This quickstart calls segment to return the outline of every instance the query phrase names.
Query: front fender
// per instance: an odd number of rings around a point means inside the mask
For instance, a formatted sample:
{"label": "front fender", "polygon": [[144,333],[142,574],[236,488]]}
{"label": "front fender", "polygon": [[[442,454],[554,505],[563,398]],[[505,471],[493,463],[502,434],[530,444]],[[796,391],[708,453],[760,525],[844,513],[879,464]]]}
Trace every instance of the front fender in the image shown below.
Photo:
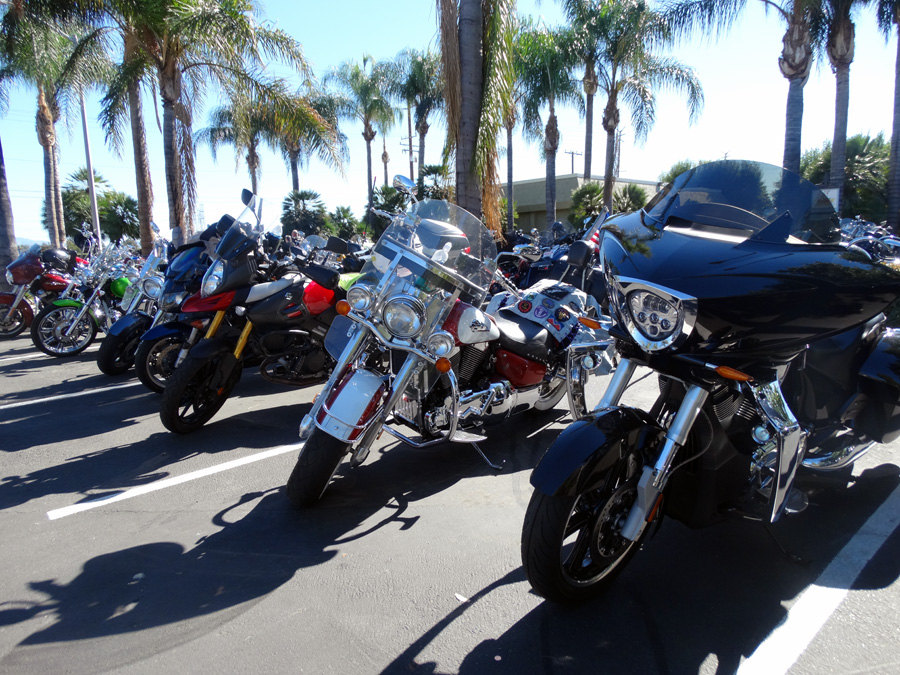
{"label": "front fender", "polygon": [[221,357],[217,362],[217,367],[214,379],[210,382],[210,387],[214,389],[225,386],[230,382],[233,375],[242,368],[242,363],[233,355],[234,343],[224,339],[212,338],[200,341],[190,349],[187,358],[196,361],[210,360],[216,357]]}
{"label": "front fender", "polygon": [[212,338],[201,340],[190,349],[189,353],[189,357],[193,359],[208,359],[224,353],[233,353],[235,346],[234,342],[226,339],[218,338]]}
{"label": "front fender", "polygon": [[52,305],[58,307],[71,307],[80,308],[85,304],[82,301],[70,298],[65,298],[61,299],[58,299],[51,302]]}
{"label": "front fender", "polygon": [[384,378],[376,372],[364,369],[348,371],[331,392],[321,392],[326,397],[315,419],[316,426],[333,437],[346,442],[353,442],[359,438],[377,416],[383,402],[386,389]]}
{"label": "front fender", "polygon": [[150,329],[141,336],[141,341],[154,341],[166,337],[174,335],[189,335],[192,329],[192,327],[183,322],[175,321],[171,321],[166,323],[158,325]]}
{"label": "front fender", "polygon": [[112,326],[107,334],[113,336],[123,335],[129,332],[137,330],[143,333],[152,324],[152,317],[142,312],[135,312],[125,315],[118,319]]}
{"label": "front fender", "polygon": [[[34,317],[34,312],[32,307],[28,301],[24,298],[19,302],[18,307],[22,313],[24,322],[26,326],[30,326]],[[10,306],[16,300],[16,294],[10,293],[0,293],[0,305]]]}
{"label": "front fender", "polygon": [[531,484],[542,493],[549,495],[576,495],[594,487],[598,477],[616,461],[623,457],[628,450],[635,450],[641,455],[643,464],[652,464],[666,431],[644,411],[629,407],[617,407],[604,409],[570,425],[560,434],[544,455],[531,475]]}

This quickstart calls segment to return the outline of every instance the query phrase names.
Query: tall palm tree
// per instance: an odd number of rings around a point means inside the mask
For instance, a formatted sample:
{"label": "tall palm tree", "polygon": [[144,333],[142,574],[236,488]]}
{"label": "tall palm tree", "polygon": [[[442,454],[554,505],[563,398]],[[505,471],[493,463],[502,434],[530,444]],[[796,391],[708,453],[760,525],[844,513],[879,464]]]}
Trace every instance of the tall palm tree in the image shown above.
{"label": "tall palm tree", "polygon": [[[783,167],[798,173],[800,166],[803,105],[803,89],[808,79],[812,67],[814,52],[814,35],[810,28],[823,0],[758,0],[764,3],[767,10],[772,9],[781,17],[786,26],[779,65],[782,75],[790,82],[787,101]],[[667,13],[673,27],[678,30],[688,30],[698,26],[704,32],[720,32],[728,29],[736,20],[747,4],[748,0],[680,0]]]}
{"label": "tall palm tree", "polygon": [[419,52],[413,49],[407,49],[400,53],[395,62],[399,72],[395,79],[393,89],[395,94],[407,104],[410,124],[414,123],[419,145],[418,149],[419,165],[418,175],[420,179],[425,165],[424,153],[426,136],[430,128],[429,117],[432,113],[441,111],[444,106],[444,88],[439,55],[431,51]]}
{"label": "tall palm tree", "polygon": [[339,101],[334,95],[307,88],[297,92],[295,96],[307,102],[325,123],[324,127],[309,125],[300,125],[299,133],[288,128],[280,131],[280,150],[291,173],[292,191],[299,191],[299,170],[303,165],[308,166],[309,159],[314,155],[328,166],[342,172],[344,163],[348,157],[345,135],[339,131],[338,112]]}
{"label": "tall palm tree", "polygon": [[376,125],[387,123],[392,123],[395,118],[395,112],[388,98],[390,69],[387,64],[377,63],[368,55],[364,55],[361,64],[354,61],[346,61],[324,78],[326,84],[334,84],[342,95],[338,108],[339,117],[360,122],[363,127],[362,136],[366,143],[367,159],[367,189],[368,209],[372,209],[374,184],[372,165],[371,143],[376,135]]}
{"label": "tall palm tree", "polygon": [[7,180],[5,163],[2,148],[2,143],[0,143],[0,288],[7,289],[5,274],[7,266],[17,257],[17,251],[13,215]]}
{"label": "tall palm tree", "polygon": [[836,78],[835,119],[829,187],[837,189],[839,193],[838,203],[840,204],[845,181],[845,172],[849,102],[850,66],[854,58],[855,38],[855,26],[851,16],[852,9],[869,1],[867,0],[822,0],[821,11],[817,16],[823,25],[821,30],[827,33],[825,49]]}
{"label": "tall palm tree", "polygon": [[448,129],[447,148],[455,153],[456,200],[461,207],[477,215],[483,213],[486,225],[497,233],[501,232],[499,179],[497,175],[497,139],[514,80],[513,59],[513,44],[515,32],[514,0],[438,0],[442,66],[444,74],[446,115]]}
{"label": "tall palm tree", "polygon": [[[548,227],[556,220],[556,160],[560,138],[556,109],[557,104],[569,103],[580,106],[582,101],[577,83],[569,74],[576,64],[568,47],[571,35],[568,31],[552,30],[536,25],[529,25],[519,36],[517,43],[517,69],[524,93],[522,104],[524,129],[530,138],[542,141],[546,172],[545,190]],[[546,124],[542,124],[540,111],[546,104],[548,111]]]}
{"label": "tall palm tree", "polygon": [[645,139],[655,120],[655,89],[660,88],[671,88],[686,95],[691,120],[695,120],[703,106],[702,88],[692,69],[671,58],[657,56],[655,49],[672,41],[669,25],[664,16],[648,7],[642,0],[603,0],[604,18],[600,25],[603,32],[601,58],[597,63],[598,88],[608,96],[601,123],[607,135],[604,181],[604,200],[608,209],[613,210],[613,197],[616,157],[616,135],[620,120],[619,102],[631,108],[631,119],[636,138],[640,143]]}
{"label": "tall palm tree", "polygon": [[[898,50],[895,68],[893,119],[887,193],[887,226],[896,232],[900,229],[900,38],[898,41]],[[878,24],[887,40],[894,31],[894,27],[898,27],[896,33],[900,37],[900,0],[878,0],[877,11]]]}

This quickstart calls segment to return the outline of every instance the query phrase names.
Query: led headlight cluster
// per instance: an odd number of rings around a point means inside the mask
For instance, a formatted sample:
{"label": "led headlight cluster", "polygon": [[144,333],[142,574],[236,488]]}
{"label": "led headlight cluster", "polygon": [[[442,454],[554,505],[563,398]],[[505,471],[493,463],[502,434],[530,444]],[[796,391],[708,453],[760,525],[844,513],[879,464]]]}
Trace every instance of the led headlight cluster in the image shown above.
{"label": "led headlight cluster", "polygon": [[639,280],[611,275],[607,277],[616,292],[619,317],[635,342],[643,349],[650,352],[658,351],[671,347],[676,347],[692,333],[697,315],[697,299],[664,287],[652,285]]}
{"label": "led headlight cluster", "polygon": [[650,340],[659,341],[669,338],[677,329],[681,319],[680,314],[677,307],[658,296],[648,291],[633,291],[627,295],[628,308],[635,322],[636,327]]}
{"label": "led headlight cluster", "polygon": [[206,297],[213,295],[221,284],[224,276],[224,262],[220,259],[214,262],[209,268],[204,275],[201,287],[201,296]]}
{"label": "led headlight cluster", "polygon": [[396,337],[405,339],[415,336],[422,330],[425,320],[425,307],[420,301],[408,296],[396,296],[385,303],[382,312],[383,323],[390,333]]}

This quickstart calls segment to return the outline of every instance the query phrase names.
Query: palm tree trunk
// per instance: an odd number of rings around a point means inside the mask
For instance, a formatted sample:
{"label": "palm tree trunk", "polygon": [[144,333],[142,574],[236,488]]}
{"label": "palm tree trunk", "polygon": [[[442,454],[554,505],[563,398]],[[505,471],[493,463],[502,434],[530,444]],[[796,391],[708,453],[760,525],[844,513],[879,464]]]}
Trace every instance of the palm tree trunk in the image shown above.
{"label": "palm tree trunk", "polygon": [[514,203],[513,192],[513,127],[510,125],[506,127],[507,141],[507,189],[506,193],[507,203],[507,232],[512,233],[514,229],[514,214],[513,207]]}
{"label": "palm tree trunk", "polygon": [[371,141],[374,136],[374,132],[370,138],[364,132],[364,137],[366,141],[367,165],[367,184],[368,206],[368,210],[371,211],[374,202],[373,187],[373,174],[371,148]]}
{"label": "palm tree trunk", "polygon": [[136,80],[128,86],[128,102],[130,117],[135,172],[141,247],[142,256],[146,256],[151,252],[155,235],[151,229],[153,199],[152,184],[149,169],[149,161],[145,130],[142,114],[139,84]]}
{"label": "palm tree trunk", "polygon": [[13,217],[2,148],[2,143],[0,143],[0,290],[6,291],[9,287],[6,282],[5,275],[7,266],[17,257],[17,251]]}
{"label": "palm tree trunk", "polygon": [[590,180],[591,176],[593,124],[593,115],[594,97],[597,91],[598,87],[597,79],[593,61],[588,61],[585,65],[585,75],[583,79],[583,86],[586,97],[585,122],[584,177],[585,180]]}
{"label": "palm tree trunk", "polygon": [[612,88],[603,114],[602,125],[607,134],[604,176],[604,203],[609,213],[613,213],[613,194],[615,179],[614,173],[615,169],[616,132],[620,119],[620,115],[617,105],[616,89]]}
{"label": "palm tree trunk", "polygon": [[[893,110],[893,120],[887,191],[888,195],[887,214],[887,227],[896,234],[900,229],[900,39],[898,39],[897,56],[895,63],[895,86]],[[900,22],[896,23],[898,30],[898,36],[900,36]]]}
{"label": "palm tree trunk", "polygon": [[805,79],[794,78],[789,81],[789,89],[786,110],[785,141],[783,160],[783,167],[795,173],[800,173],[802,119],[803,111],[803,90],[805,83]]}
{"label": "palm tree trunk", "polygon": [[783,51],[778,63],[783,76],[789,80],[789,89],[786,110],[785,140],[783,162],[783,167],[797,174],[800,170],[802,117],[803,113],[803,89],[810,74],[812,62],[812,53],[809,23],[806,16],[804,3],[794,2],[788,27],[783,37]]}
{"label": "palm tree trunk", "polygon": [[388,171],[389,156],[386,148],[386,138],[383,133],[383,152],[381,157],[384,167],[384,185],[389,186]]}
{"label": "palm tree trunk", "polygon": [[52,149],[53,175],[53,196],[55,203],[56,223],[59,243],[61,247],[65,247],[66,236],[62,198],[60,168],[59,162],[60,152],[59,143],[57,142]]}
{"label": "palm tree trunk", "polygon": [[174,102],[163,99],[163,132],[164,154],[169,215],[169,226],[172,233],[173,243],[177,246],[184,243],[184,233],[185,219],[182,186],[182,171],[179,152],[177,146],[176,121],[174,109]]}
{"label": "palm tree trunk", "polygon": [[292,191],[299,191],[299,153],[293,150],[289,151],[289,159],[291,172],[292,186]]}
{"label": "palm tree trunk", "polygon": [[459,36],[461,104],[456,159],[457,204],[479,218],[482,210],[481,182],[476,173],[475,153],[482,107],[483,87],[483,17],[481,0],[459,0]]}
{"label": "palm tree trunk", "polygon": [[[414,162],[412,138],[413,134],[411,102],[407,100],[408,137],[408,147],[410,171],[410,180],[417,180],[414,171]],[[420,167],[419,174],[421,177],[421,171],[422,159],[420,153],[419,162]]]}
{"label": "palm tree trunk", "polygon": [[849,64],[843,64],[836,69],[835,121],[829,183],[830,187],[838,189],[838,213],[841,213],[842,196],[845,180],[846,149],[849,102]]}
{"label": "palm tree trunk", "polygon": [[544,145],[546,168],[546,214],[548,229],[556,220],[556,159],[559,143],[559,134],[556,115],[553,111],[553,104],[551,100],[550,107],[550,112],[545,130],[545,141]]}
{"label": "palm tree trunk", "polygon": [[54,168],[52,156],[53,150],[53,146],[43,147],[44,175],[44,187],[45,225],[47,229],[51,247],[58,248],[60,244],[56,222],[56,203],[53,191],[53,174]]}
{"label": "palm tree trunk", "polygon": [[416,128],[419,138],[419,146],[418,150],[419,154],[419,179],[423,175],[425,163],[424,159],[425,145],[425,141],[427,133],[430,127],[424,119],[418,122]]}

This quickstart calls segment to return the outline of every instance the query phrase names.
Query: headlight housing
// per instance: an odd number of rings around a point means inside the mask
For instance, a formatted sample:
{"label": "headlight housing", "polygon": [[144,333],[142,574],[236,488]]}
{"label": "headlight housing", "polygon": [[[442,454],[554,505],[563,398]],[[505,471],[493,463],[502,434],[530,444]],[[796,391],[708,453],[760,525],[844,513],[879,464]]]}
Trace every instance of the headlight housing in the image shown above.
{"label": "headlight housing", "polygon": [[201,296],[206,297],[215,294],[218,288],[222,283],[224,275],[224,262],[220,259],[214,262],[208,269],[204,275],[201,287]]}
{"label": "headlight housing", "polygon": [[430,353],[437,357],[444,357],[450,354],[455,345],[455,339],[449,333],[442,331],[438,331],[429,336],[426,341],[426,345]]}
{"label": "headlight housing", "polygon": [[160,305],[165,309],[176,307],[181,305],[187,297],[187,291],[177,291],[165,293],[161,296]]}
{"label": "headlight housing", "polygon": [[615,288],[616,306],[618,315],[631,337],[643,351],[654,352],[671,347],[676,347],[692,333],[697,318],[697,299],[664,287],[648,284],[640,280],[611,276],[611,288]]}
{"label": "headlight housing", "polygon": [[346,298],[352,309],[358,312],[364,312],[371,306],[373,299],[373,293],[370,287],[363,285],[354,285],[347,291]]}
{"label": "headlight housing", "polygon": [[9,285],[16,285],[12,274],[13,273],[8,270],[6,270],[5,275],[6,280]]}
{"label": "headlight housing", "polygon": [[387,301],[384,306],[382,312],[383,323],[390,333],[396,337],[404,339],[414,337],[422,330],[425,320],[425,307],[420,301],[408,296],[397,296]]}
{"label": "headlight housing", "polygon": [[156,277],[147,277],[141,283],[141,288],[144,294],[153,299],[157,299],[159,297],[162,287],[162,281]]}

